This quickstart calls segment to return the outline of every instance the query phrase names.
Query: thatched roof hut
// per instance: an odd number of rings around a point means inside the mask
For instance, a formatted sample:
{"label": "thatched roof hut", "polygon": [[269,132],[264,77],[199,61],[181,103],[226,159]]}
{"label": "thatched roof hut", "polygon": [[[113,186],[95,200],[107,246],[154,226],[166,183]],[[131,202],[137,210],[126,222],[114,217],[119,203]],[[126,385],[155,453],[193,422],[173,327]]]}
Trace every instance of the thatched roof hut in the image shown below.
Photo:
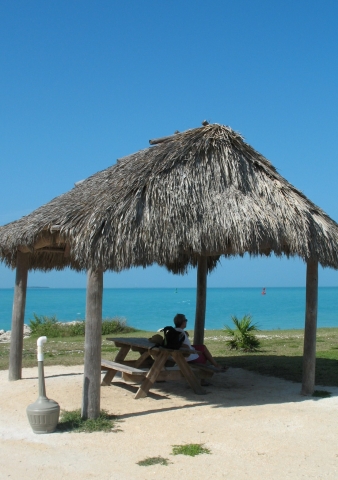
{"label": "thatched roof hut", "polygon": [[195,266],[199,255],[207,255],[209,271],[215,266],[220,255],[242,255],[248,252],[252,255],[297,255],[304,259],[315,258],[323,266],[338,268],[338,224],[282,177],[268,160],[258,153],[230,128],[215,124],[208,125],[154,141],[154,146],[118,160],[116,164],[86,179],[77,186],[26,216],[1,228],[0,233],[1,257],[7,265],[15,267],[17,250],[31,252],[29,268],[46,270],[68,266],[78,270],[85,270],[89,267],[118,271],[134,266],[146,266],[156,263],[167,266],[174,273],[184,273],[189,265]]}
{"label": "thatched roof hut", "polygon": [[150,142],[151,147],[119,160],[115,165],[88,178],[71,190],[19,220],[0,228],[0,259],[17,270],[12,326],[12,341],[10,357],[10,380],[21,378],[22,341],[23,318],[28,269],[60,269],[69,266],[75,270],[88,270],[86,325],[85,372],[82,412],[93,419],[98,415],[100,403],[100,366],[103,272],[107,270],[119,271],[134,266],[163,265],[175,273],[184,273],[189,266],[197,266],[197,299],[194,343],[202,343],[204,336],[207,273],[216,266],[220,256],[251,255],[275,255],[300,256],[307,264],[306,286],[307,290],[302,393],[312,393],[314,386],[318,272],[318,262],[324,267],[338,268],[338,224],[283,178],[270,162],[248,145],[239,134],[225,126],[205,124],[201,127]]}

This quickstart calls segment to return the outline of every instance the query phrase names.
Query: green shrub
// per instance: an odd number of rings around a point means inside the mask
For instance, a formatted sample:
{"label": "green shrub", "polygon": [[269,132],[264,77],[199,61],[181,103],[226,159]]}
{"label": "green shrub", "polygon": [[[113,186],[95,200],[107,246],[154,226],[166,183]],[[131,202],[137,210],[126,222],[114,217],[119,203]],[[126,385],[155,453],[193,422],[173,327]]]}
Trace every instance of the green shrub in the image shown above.
{"label": "green shrub", "polygon": [[78,336],[84,336],[85,334],[85,321],[81,320],[73,324],[61,324],[61,329],[63,332],[63,336],[71,336],[69,337]]}
{"label": "green shrub", "polygon": [[36,336],[59,337],[61,336],[61,326],[56,317],[56,316],[49,317],[47,316],[39,316],[34,313],[34,320],[29,320],[29,325],[31,329],[31,335]]}
{"label": "green shrub", "polygon": [[121,333],[128,333],[136,331],[136,329],[132,327],[127,326],[126,321],[125,319],[116,317],[118,318],[111,318],[113,319],[108,318],[103,320],[102,323],[102,335]]}
{"label": "green shrub", "polygon": [[[29,325],[31,329],[31,336],[46,336],[50,338],[84,336],[85,332],[85,321],[76,321],[76,323],[60,323],[55,316],[47,317],[49,316],[39,316],[34,313],[34,319],[29,320]],[[125,319],[115,318],[110,319],[104,319],[102,322],[102,335],[124,333],[129,333],[137,330],[132,327],[127,326]]]}
{"label": "green shrub", "polygon": [[251,332],[259,331],[256,324],[252,324],[252,317],[249,315],[245,315],[242,319],[238,319],[235,315],[231,317],[234,324],[236,328],[234,330],[227,325],[226,324],[224,330],[226,335],[232,337],[228,340],[226,342],[230,349],[237,350],[242,350],[246,352],[254,352],[259,350],[260,344],[259,339]]}

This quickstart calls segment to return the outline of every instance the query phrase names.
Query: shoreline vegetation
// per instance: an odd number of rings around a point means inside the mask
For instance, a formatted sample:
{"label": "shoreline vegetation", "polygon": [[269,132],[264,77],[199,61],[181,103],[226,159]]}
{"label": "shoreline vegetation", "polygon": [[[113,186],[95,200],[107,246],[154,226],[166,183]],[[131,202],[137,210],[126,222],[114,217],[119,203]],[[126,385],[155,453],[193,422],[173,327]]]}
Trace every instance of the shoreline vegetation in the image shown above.
{"label": "shoreline vegetation", "polygon": [[[231,350],[227,344],[229,338],[224,330],[205,330],[205,343],[219,364],[235,368],[239,368],[296,382],[302,382],[302,365],[304,330],[264,330],[257,332],[256,336],[260,342],[260,350],[253,352],[245,352],[238,350]],[[36,341],[39,335],[46,335],[48,339],[45,347],[44,366],[55,365],[82,365],[84,361],[84,329],[80,331],[83,326],[83,322],[71,322],[77,334],[72,336],[53,336],[37,331],[24,339],[23,354],[23,368],[37,367],[36,352]],[[338,386],[338,328],[317,328],[317,340],[316,385],[329,386]],[[108,360],[114,360],[118,350],[108,338],[113,336],[126,337],[141,337],[148,338],[157,332],[141,330],[137,330],[127,325],[123,319],[104,319],[107,328],[102,332],[102,356]],[[0,370],[8,369],[10,343],[0,343]],[[137,352],[131,352],[131,358],[137,358]],[[51,324],[65,325],[53,320]],[[193,337],[193,331],[189,331],[190,336]],[[35,317],[36,324],[40,325]]]}

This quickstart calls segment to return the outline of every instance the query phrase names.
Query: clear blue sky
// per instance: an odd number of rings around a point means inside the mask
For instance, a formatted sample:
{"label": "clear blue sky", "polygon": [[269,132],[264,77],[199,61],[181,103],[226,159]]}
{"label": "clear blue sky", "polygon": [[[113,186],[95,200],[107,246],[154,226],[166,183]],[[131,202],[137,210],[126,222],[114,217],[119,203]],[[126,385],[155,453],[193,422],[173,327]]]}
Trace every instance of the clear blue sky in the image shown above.
{"label": "clear blue sky", "polygon": [[[17,219],[72,188],[75,182],[109,166],[118,158],[147,147],[149,139],[200,126],[202,120],[228,125],[243,134],[247,142],[269,159],[284,177],[302,191],[334,219],[338,220],[337,178],[338,172],[337,136],[338,132],[338,1],[226,1],[175,0],[167,1],[81,1],[67,0],[29,1],[3,0],[0,4],[0,136],[1,185],[0,192],[0,225]],[[305,264],[297,259],[272,259],[245,259],[222,260],[222,264],[209,278],[209,286],[303,286],[305,282]],[[195,271],[183,277],[172,275],[156,266],[144,270],[136,269],[118,274],[105,274],[105,287],[174,287],[195,286]],[[29,274],[29,285],[57,287],[85,287],[86,275],[67,271]],[[338,286],[338,272],[330,269],[320,269],[319,285]],[[0,288],[13,287],[16,273],[0,264]]]}

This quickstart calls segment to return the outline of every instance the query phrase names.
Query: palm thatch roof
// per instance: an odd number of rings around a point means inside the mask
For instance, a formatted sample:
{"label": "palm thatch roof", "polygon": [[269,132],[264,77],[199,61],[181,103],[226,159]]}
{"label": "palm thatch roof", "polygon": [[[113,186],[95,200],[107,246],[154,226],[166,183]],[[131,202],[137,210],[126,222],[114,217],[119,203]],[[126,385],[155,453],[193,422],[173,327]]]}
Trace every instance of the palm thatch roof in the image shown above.
{"label": "palm thatch roof", "polygon": [[227,126],[212,124],[154,141],[153,146],[121,159],[114,165],[90,177],[68,192],[56,198],[21,219],[0,228],[0,257],[8,266],[15,267],[17,249],[30,253],[30,268],[46,270],[70,267],[79,270],[98,267],[108,270],[118,271],[133,266],[145,266],[157,263],[176,273],[183,273],[190,266],[195,266],[199,255],[208,256],[208,269],[212,271],[221,255],[229,256],[249,254],[298,256],[305,260],[316,259],[324,267],[338,268],[338,224],[281,176],[269,161],[247,144],[240,135]]}

